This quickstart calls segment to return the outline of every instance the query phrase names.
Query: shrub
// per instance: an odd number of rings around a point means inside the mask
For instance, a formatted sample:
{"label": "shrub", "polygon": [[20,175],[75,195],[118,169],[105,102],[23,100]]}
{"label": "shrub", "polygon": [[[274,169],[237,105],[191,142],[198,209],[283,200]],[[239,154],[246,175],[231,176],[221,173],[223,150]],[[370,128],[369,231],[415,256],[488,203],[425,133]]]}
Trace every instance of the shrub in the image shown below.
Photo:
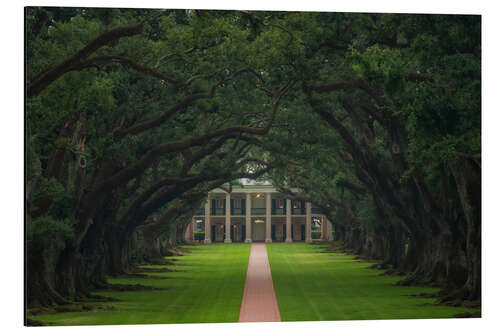
{"label": "shrub", "polygon": [[57,241],[63,241],[73,238],[73,227],[74,221],[69,219],[57,220],[50,216],[43,216],[32,221],[27,227],[27,240],[35,242],[39,246],[43,248],[47,247],[51,243]]}
{"label": "shrub", "polygon": [[195,232],[194,235],[194,240],[196,240],[201,241],[205,239],[205,232]]}
{"label": "shrub", "polygon": [[312,239],[321,239],[321,231],[312,231],[311,233]]}

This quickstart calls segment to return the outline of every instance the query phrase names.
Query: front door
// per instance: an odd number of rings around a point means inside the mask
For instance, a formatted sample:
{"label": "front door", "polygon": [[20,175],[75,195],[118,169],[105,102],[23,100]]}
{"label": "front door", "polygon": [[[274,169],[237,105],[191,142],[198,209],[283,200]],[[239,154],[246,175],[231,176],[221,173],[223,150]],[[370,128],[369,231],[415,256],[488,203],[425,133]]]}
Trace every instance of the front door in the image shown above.
{"label": "front door", "polygon": [[253,237],[251,238],[255,241],[264,241],[265,239],[265,223],[254,223],[252,229]]}

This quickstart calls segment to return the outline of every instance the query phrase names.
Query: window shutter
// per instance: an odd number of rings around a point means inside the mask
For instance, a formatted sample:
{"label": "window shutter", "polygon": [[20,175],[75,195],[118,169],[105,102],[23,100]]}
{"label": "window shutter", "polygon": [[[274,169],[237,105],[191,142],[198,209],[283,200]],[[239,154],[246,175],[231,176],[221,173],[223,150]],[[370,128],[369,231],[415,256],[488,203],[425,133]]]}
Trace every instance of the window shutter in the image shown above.
{"label": "window shutter", "polygon": [[245,215],[246,213],[246,199],[241,199],[241,203],[242,215]]}
{"label": "window shutter", "polygon": [[211,214],[214,215],[215,215],[216,209],[216,203],[215,199],[212,199],[211,202]]}

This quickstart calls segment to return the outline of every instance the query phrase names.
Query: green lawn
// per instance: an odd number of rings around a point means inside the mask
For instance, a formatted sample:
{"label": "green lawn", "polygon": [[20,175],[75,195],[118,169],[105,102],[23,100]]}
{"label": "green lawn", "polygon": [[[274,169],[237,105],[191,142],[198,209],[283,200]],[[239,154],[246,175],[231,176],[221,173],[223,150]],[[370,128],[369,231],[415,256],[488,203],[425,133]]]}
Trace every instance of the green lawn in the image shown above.
{"label": "green lawn", "polygon": [[324,246],[301,243],[273,243],[267,245],[268,254],[278,303],[283,321],[312,321],[382,319],[433,318],[446,318],[458,313],[479,311],[477,309],[437,306],[430,305],[434,300],[407,296],[411,294],[432,293],[438,289],[428,288],[393,286],[402,277],[384,277],[378,276],[382,271],[366,268],[372,264],[365,262],[361,263],[354,260],[354,256],[338,253],[320,253]]}
{"label": "green lawn", "polygon": [[[283,321],[350,320],[367,319],[439,318],[450,317],[457,313],[478,311],[471,309],[428,305],[434,300],[411,297],[407,295],[433,292],[437,289],[393,286],[398,277],[380,277],[378,270],[366,269],[371,263],[358,263],[352,256],[338,253],[321,253],[323,246],[301,243],[273,243],[267,245],[275,289]],[[69,312],[56,314],[33,316],[32,319],[53,325],[145,324],[176,323],[206,323],[237,322],[239,314],[250,250],[249,244],[216,244],[207,246],[185,246],[193,252],[177,258],[175,266],[166,266],[177,271],[165,273],[148,273],[169,278],[163,279],[122,278],[110,279],[110,283],[123,284],[140,284],[169,289],[146,291],[105,291],[96,294],[115,298],[120,300],[104,303],[115,309],[84,312]],[[144,266],[154,268],[159,266]]]}
{"label": "green lawn", "polygon": [[140,284],[158,287],[169,288],[168,290],[136,291],[124,291],[97,292],[97,294],[116,298],[121,301],[105,303],[115,307],[114,310],[87,312],[69,312],[57,314],[35,316],[30,318],[53,325],[87,325],[110,324],[135,324],[237,322],[239,315],[250,251],[250,244],[216,244],[207,246],[185,246],[193,252],[177,258],[176,266],[166,266],[177,272],[161,273],[149,273],[153,275],[164,276],[169,279],[156,279],[126,278],[110,279],[110,283],[133,284]]}

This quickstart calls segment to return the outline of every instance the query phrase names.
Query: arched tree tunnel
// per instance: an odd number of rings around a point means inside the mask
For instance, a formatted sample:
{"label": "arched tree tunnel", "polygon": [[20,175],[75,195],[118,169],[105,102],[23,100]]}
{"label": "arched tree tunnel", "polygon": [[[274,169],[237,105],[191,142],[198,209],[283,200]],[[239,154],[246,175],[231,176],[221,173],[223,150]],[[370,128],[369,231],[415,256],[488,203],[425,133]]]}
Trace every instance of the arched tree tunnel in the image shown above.
{"label": "arched tree tunnel", "polygon": [[442,288],[441,301],[481,300],[481,21],[479,16],[225,11],[32,7],[26,9],[26,224],[27,306],[61,304],[89,296],[93,289],[106,285],[106,277],[128,272],[138,263],[159,261],[171,245],[181,240],[174,236],[177,225],[187,223],[209,191],[245,178],[270,180],[283,193],[310,201],[322,209],[334,226],[336,240],[363,257],[379,260],[383,266],[407,275],[402,284],[431,284]]}

